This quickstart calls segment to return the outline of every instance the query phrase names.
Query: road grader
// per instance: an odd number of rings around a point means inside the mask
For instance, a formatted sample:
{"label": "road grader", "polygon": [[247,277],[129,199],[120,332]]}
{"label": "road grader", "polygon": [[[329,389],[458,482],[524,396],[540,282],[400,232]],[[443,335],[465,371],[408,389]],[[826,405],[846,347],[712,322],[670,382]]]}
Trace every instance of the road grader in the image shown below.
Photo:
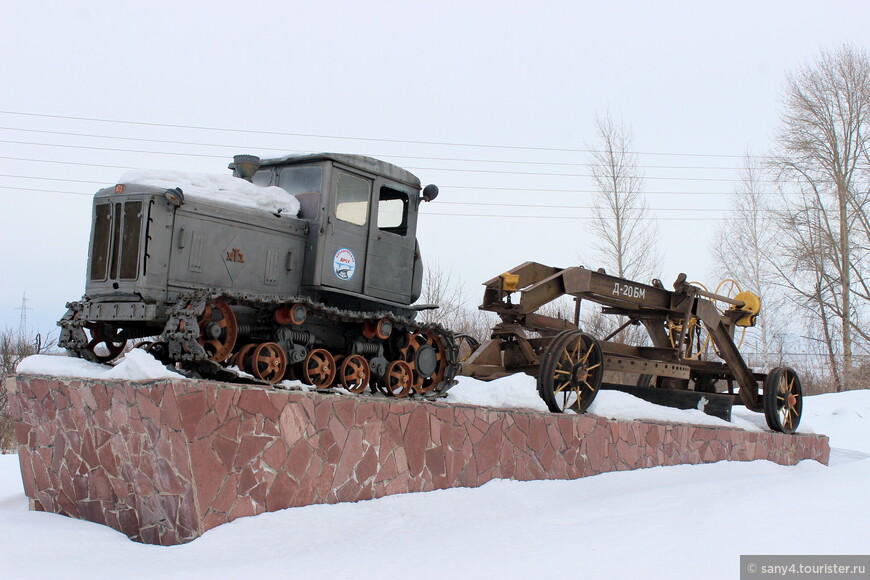
{"label": "road grader", "polygon": [[[735,344],[735,330],[754,326],[762,304],[758,296],[746,291],[730,296],[711,292],[680,274],[669,291],[658,279],[647,285],[582,267],[556,268],[528,261],[486,282],[481,309],[497,314],[502,321],[492,329],[491,338],[473,349],[463,362],[462,373],[485,381],[520,372],[536,377],[539,394],[552,412],[585,412],[601,388],[623,390],[654,402],[687,408],[708,406],[707,412],[729,418],[732,404],[743,404],[747,409],[764,413],[769,428],[784,433],[794,432],[800,421],[802,409],[802,389],[796,370],[782,365],[765,374],[750,369]],[[613,331],[599,339],[581,329],[580,310],[583,300],[601,305],[603,315],[616,317],[619,322]],[[574,321],[541,313],[542,307],[563,296],[574,297]],[[649,338],[639,347],[620,339],[631,326],[643,326]]]}

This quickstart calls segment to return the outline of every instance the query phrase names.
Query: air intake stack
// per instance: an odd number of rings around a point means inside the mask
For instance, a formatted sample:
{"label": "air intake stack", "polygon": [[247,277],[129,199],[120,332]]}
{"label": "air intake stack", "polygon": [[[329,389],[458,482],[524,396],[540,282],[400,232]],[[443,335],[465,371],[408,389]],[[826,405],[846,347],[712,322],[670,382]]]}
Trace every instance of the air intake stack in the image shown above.
{"label": "air intake stack", "polygon": [[228,167],[233,170],[233,175],[251,182],[253,176],[260,167],[260,157],[253,155],[234,155],[234,161]]}

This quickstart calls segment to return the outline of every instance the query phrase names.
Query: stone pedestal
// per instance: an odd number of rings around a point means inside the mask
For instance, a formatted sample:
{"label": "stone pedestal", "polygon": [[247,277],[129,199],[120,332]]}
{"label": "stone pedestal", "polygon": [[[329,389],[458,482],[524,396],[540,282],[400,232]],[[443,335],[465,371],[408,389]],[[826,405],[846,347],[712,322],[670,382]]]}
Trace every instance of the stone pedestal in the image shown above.
{"label": "stone pedestal", "polygon": [[497,478],[524,480],[577,478],[614,470],[726,460],[770,460],[784,465],[811,458],[826,463],[830,452],[826,436],[792,435],[662,423],[613,421],[586,415],[574,416],[382,398],[320,394],[192,380],[166,380],[139,382],[16,376],[6,382],[16,429],[24,486],[33,508],[106,524],[143,543],[173,545],[193,540],[209,529],[239,517],[298,506],[370,499],[392,494],[458,487],[475,487]]}

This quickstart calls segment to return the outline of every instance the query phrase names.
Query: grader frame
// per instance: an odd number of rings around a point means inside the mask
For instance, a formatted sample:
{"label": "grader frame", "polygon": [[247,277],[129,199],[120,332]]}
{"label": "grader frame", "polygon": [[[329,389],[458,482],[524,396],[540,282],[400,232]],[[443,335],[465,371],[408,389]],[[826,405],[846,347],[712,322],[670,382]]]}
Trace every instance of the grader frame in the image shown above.
{"label": "grader frame", "polygon": [[[486,282],[482,309],[498,314],[502,321],[492,329],[491,338],[476,348],[463,364],[462,374],[487,381],[521,371],[538,378],[538,391],[553,412],[584,412],[600,388],[620,388],[602,381],[605,370],[639,376],[635,386],[650,394],[680,391],[702,393],[708,398],[716,398],[719,381],[727,384],[728,415],[732,404],[739,402],[752,411],[764,412],[769,426],[776,431],[793,432],[800,419],[802,398],[798,376],[790,367],[780,367],[767,374],[753,372],[742,357],[734,340],[735,328],[754,325],[761,300],[746,291],[731,297],[716,294],[687,282],[685,274],[680,274],[669,292],[657,279],[648,285],[580,267],[556,268],[528,261]],[[583,300],[602,305],[602,314],[618,316],[624,322],[614,331],[600,340],[581,331],[579,311]],[[574,296],[575,304],[573,322],[539,313],[541,307],[564,295]],[[643,325],[652,346],[632,346],[613,339],[629,325]],[[706,360],[711,342],[720,360]],[[708,337],[701,342],[701,327]],[[718,302],[728,305],[720,313]]]}

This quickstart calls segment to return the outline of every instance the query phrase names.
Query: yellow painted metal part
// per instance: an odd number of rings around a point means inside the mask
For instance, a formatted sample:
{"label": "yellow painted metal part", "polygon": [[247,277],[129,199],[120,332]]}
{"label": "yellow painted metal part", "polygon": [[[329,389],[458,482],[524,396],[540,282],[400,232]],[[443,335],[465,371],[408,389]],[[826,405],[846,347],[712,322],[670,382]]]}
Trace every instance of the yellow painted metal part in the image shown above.
{"label": "yellow painted metal part", "polygon": [[744,291],[737,294],[734,299],[744,302],[742,307],[736,309],[745,313],[734,323],[738,326],[745,327],[751,327],[755,326],[757,317],[761,307],[761,301],[759,297],[751,292]]}
{"label": "yellow painted metal part", "polygon": [[519,280],[519,275],[516,275],[508,273],[504,273],[500,275],[502,283],[502,290],[507,291],[516,291]]}

